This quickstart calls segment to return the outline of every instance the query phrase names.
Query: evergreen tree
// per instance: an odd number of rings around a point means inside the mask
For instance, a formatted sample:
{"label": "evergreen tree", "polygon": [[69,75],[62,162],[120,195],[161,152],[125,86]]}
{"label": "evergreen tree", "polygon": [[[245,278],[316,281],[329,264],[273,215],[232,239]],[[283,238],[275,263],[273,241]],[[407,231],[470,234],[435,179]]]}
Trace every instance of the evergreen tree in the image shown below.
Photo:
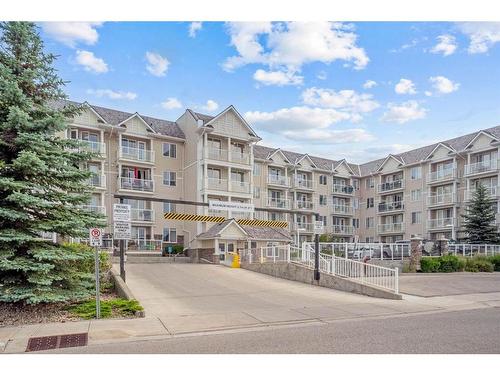
{"label": "evergreen tree", "polygon": [[88,259],[90,253],[74,251],[69,247],[42,240],[40,232],[54,232],[65,238],[72,237],[87,237],[89,226],[104,225],[103,218],[77,207],[88,203],[92,191],[87,182],[91,175],[84,165],[94,154],[80,150],[81,142],[61,138],[67,127],[68,120],[79,113],[80,107],[55,105],[65,99],[63,91],[64,83],[53,66],[56,56],[44,52],[37,28],[33,23],[23,22],[0,23],[0,301],[32,303],[64,301],[83,298],[89,295],[92,285],[92,274],[80,271],[75,265]]}
{"label": "evergreen tree", "polygon": [[497,228],[495,224],[495,218],[496,212],[493,205],[494,202],[488,194],[488,192],[485,186],[481,184],[479,184],[474,193],[469,206],[466,209],[466,213],[462,216],[464,219],[464,230],[465,236],[464,240],[469,243],[476,243],[480,244],[485,243],[497,243],[499,239]]}

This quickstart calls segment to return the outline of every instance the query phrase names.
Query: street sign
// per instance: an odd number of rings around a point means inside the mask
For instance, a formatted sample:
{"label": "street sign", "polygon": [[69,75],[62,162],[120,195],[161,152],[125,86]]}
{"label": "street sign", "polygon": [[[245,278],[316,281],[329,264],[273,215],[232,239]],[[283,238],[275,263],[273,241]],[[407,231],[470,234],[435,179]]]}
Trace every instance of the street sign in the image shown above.
{"label": "street sign", "polygon": [[131,206],[127,204],[114,204],[113,207],[113,221],[117,222],[130,222],[131,218]]}
{"label": "street sign", "polygon": [[89,240],[90,246],[94,247],[98,247],[102,246],[102,230],[99,228],[91,228],[89,231]]}
{"label": "street sign", "polygon": [[315,221],[314,226],[314,234],[323,234],[324,232],[324,226],[322,221]]}
{"label": "street sign", "polygon": [[215,200],[209,200],[209,209],[224,211],[247,212],[254,212],[254,204],[245,203],[239,202],[219,201]]}
{"label": "street sign", "polygon": [[120,240],[131,239],[131,222],[115,221],[113,225],[114,227],[114,236],[113,236],[115,240]]}

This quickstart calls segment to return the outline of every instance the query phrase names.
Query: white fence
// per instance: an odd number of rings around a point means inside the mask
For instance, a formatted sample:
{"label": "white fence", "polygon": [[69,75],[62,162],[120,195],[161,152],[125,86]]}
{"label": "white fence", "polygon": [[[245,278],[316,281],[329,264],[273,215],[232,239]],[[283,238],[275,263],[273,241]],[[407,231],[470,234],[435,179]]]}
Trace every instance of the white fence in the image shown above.
{"label": "white fence", "polygon": [[[366,259],[395,260],[400,260],[410,256],[411,251],[410,244],[406,243],[399,244],[397,243],[352,243],[344,242],[330,243],[320,242],[320,252],[329,255],[333,255],[347,259],[361,260]],[[314,242],[305,242],[306,246],[314,247]]]}
{"label": "white fence", "polygon": [[257,248],[245,249],[240,251],[241,261],[251,263],[269,263],[286,262],[290,262],[290,245],[282,245],[278,246],[274,246]]}
{"label": "white fence", "polygon": [[448,253],[451,254],[465,256],[470,256],[481,255],[490,256],[500,254],[500,245],[492,244],[448,244]]}

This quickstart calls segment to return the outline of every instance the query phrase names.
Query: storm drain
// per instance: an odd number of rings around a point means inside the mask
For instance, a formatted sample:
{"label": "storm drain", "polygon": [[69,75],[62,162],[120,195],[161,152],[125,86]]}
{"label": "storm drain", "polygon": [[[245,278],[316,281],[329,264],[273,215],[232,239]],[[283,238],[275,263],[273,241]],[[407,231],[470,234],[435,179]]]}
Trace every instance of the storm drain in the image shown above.
{"label": "storm drain", "polygon": [[76,334],[58,335],[54,336],[34,337],[30,338],[27,345],[26,352],[38,351],[55,349],[60,348],[65,348],[82,346],[86,346],[88,342],[88,333],[78,333]]}

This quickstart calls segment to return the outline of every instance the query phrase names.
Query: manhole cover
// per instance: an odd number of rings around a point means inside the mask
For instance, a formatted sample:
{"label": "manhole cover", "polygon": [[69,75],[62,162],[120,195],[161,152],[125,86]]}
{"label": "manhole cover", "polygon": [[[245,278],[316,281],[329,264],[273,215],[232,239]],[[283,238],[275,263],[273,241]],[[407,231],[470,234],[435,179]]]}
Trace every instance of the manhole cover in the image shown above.
{"label": "manhole cover", "polygon": [[72,334],[51,336],[39,337],[34,337],[29,339],[27,347],[26,352],[38,351],[55,349],[60,348],[65,348],[82,346],[86,346],[88,342],[88,333],[79,333],[77,334]]}

